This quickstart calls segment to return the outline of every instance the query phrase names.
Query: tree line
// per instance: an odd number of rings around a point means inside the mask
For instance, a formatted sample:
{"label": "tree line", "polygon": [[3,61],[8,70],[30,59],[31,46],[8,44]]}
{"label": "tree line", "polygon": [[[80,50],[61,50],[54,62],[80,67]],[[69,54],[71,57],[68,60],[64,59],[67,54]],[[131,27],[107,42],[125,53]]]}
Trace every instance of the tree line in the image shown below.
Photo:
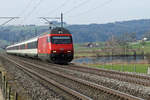
{"label": "tree line", "polygon": [[[101,41],[109,41],[112,36],[115,37],[120,44],[123,45],[122,43],[127,43],[122,41],[134,41],[140,39],[144,38],[142,37],[148,37],[146,38],[150,39],[150,20],[146,19],[148,20],[136,20],[119,22],[103,24],[98,24],[80,25],[66,25],[65,23],[66,28],[70,30],[70,31],[73,35],[73,41],[76,43],[94,42]],[[0,27],[0,40],[8,43],[3,43],[6,44],[10,44],[16,42],[22,41],[36,36],[41,34],[44,32],[48,32],[48,26],[43,26],[29,25],[25,25],[23,26],[6,26]]]}

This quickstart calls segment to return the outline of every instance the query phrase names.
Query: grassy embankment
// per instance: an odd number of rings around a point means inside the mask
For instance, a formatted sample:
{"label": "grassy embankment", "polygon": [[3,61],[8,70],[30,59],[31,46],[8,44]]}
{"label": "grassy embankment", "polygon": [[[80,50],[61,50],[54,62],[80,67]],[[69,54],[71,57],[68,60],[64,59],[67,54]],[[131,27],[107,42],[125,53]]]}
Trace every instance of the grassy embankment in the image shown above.
{"label": "grassy embankment", "polygon": [[148,67],[150,65],[146,64],[115,64],[111,65],[113,64],[99,65],[95,65],[93,64],[88,66],[99,68],[109,69],[114,70],[128,72],[132,72],[143,73],[147,73]]}
{"label": "grassy embankment", "polygon": [[128,49],[126,48],[121,47],[117,47],[112,49],[113,48],[108,48],[104,46],[104,42],[101,42],[99,47],[93,48],[83,47],[82,45],[84,44],[76,44],[74,45],[75,51],[75,57],[79,58],[80,57],[91,57],[106,56],[115,56],[130,55],[143,55],[143,54],[145,55],[150,54],[150,41],[146,41],[144,45],[144,47],[140,42],[134,43],[129,43]]}

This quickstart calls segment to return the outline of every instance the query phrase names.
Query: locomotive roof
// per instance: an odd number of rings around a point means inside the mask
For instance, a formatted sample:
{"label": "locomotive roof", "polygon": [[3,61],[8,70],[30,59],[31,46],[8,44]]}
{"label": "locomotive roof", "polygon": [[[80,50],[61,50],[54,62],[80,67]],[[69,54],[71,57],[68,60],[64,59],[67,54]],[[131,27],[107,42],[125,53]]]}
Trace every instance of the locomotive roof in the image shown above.
{"label": "locomotive roof", "polygon": [[52,29],[50,34],[72,34],[68,31],[70,30],[64,29],[66,28],[57,27],[53,29]]}

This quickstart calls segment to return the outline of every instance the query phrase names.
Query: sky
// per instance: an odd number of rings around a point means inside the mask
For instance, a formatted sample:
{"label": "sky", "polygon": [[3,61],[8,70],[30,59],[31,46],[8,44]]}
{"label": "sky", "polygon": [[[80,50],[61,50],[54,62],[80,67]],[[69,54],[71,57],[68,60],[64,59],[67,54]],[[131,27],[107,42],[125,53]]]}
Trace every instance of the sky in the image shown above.
{"label": "sky", "polygon": [[[87,24],[96,23],[100,24],[113,22],[120,21],[136,20],[141,19],[150,19],[150,11],[149,13],[150,5],[150,0],[0,0],[0,17],[21,17],[18,19],[16,19],[9,23],[10,24],[20,25],[29,24],[45,24],[45,20],[39,19],[39,17],[60,17],[60,12],[64,13],[64,21],[68,23],[69,24]],[[0,24],[1,24],[8,20],[9,19],[0,19]],[[53,20],[55,19],[49,19],[51,20],[49,21]]]}

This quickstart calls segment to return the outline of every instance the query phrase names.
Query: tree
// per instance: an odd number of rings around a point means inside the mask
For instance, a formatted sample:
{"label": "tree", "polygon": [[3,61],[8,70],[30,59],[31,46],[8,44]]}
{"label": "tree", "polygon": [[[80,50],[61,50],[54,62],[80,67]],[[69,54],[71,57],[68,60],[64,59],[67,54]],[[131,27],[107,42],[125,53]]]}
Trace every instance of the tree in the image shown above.
{"label": "tree", "polygon": [[137,38],[136,36],[136,32],[134,32],[130,34],[129,37],[129,42],[136,42]]}

